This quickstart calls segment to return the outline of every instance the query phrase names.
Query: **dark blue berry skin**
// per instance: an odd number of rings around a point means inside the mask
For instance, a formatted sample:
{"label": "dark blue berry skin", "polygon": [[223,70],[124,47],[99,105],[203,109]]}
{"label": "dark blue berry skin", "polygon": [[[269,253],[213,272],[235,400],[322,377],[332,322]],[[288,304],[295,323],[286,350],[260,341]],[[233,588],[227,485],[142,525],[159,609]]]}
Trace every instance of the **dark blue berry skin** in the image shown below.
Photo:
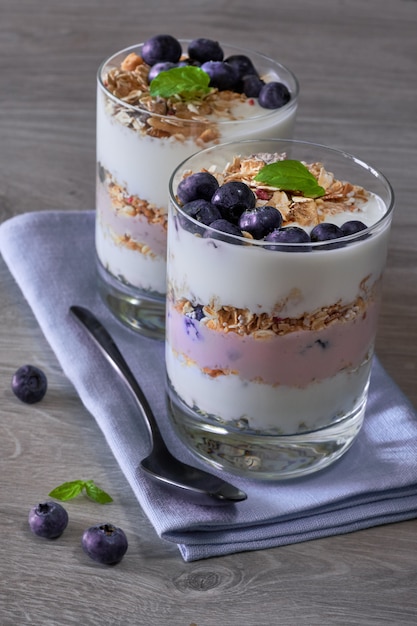
{"label": "dark blue berry skin", "polygon": [[197,321],[197,320],[192,318],[188,316],[184,316],[184,325],[186,334],[190,337],[191,340],[195,341],[199,341],[201,338],[201,336],[197,327],[198,326]]}
{"label": "dark blue berry skin", "polygon": [[31,531],[38,536],[45,538],[52,539],[59,537],[68,525],[68,515],[66,510],[60,504],[53,501],[49,501],[37,504],[30,510],[28,520]]}
{"label": "dark blue berry skin", "polygon": [[200,67],[201,65],[197,60],[189,58],[185,58],[185,59],[180,60],[177,64],[178,67],[182,67],[191,66]]}
{"label": "dark blue berry skin", "polygon": [[262,239],[274,230],[281,227],[283,219],[281,213],[274,207],[267,205],[250,210],[244,211],[240,217],[239,222],[239,228],[243,231],[250,233],[254,239]]}
{"label": "dark blue berry skin", "polygon": [[[322,242],[337,239],[343,238],[344,234],[340,227],[332,223],[323,222],[315,226],[310,233],[310,237],[312,242]],[[340,242],[321,246],[321,249],[333,249],[344,245]]]}
{"label": "dark blue berry skin", "polygon": [[210,61],[222,61],[224,57],[224,53],[223,50],[218,42],[210,39],[202,38],[198,38],[189,43],[188,50],[188,54],[191,59],[197,61],[201,64]]}
{"label": "dark blue berry skin", "polygon": [[177,64],[170,62],[159,62],[152,66],[148,74],[148,82],[150,83],[157,75],[163,71],[166,71],[173,68],[177,67]]}
{"label": "dark blue berry skin", "polygon": [[199,304],[194,306],[194,318],[198,321],[199,321],[205,317],[205,315],[203,311],[203,306]]}
{"label": "dark blue berry skin", "polygon": [[[221,214],[219,210],[208,201],[203,199],[197,199],[185,204],[182,209],[185,213],[202,224],[209,225],[214,221],[221,218]],[[200,228],[192,222],[179,213],[179,221],[184,230],[197,234],[202,233],[204,229]]]}
{"label": "dark blue berry skin", "polygon": [[201,64],[201,69],[209,75],[210,79],[209,86],[216,88],[220,91],[231,90],[235,90],[238,88],[239,78],[235,69],[228,63],[221,61],[209,61]]}
{"label": "dark blue berry skin", "polygon": [[81,542],[84,552],[95,561],[102,564],[110,565],[114,565],[120,562],[127,551],[128,543],[126,536],[123,530],[109,523],[106,523],[93,526],[84,531]]}
{"label": "dark blue berry skin", "polygon": [[[277,245],[269,245],[264,247],[268,250],[276,251],[303,252],[307,252],[311,250],[310,246],[295,246],[287,245],[292,243],[297,244],[306,244],[310,242],[310,238],[307,232],[299,227],[293,226],[289,226],[274,230],[265,237],[265,241],[268,242],[276,243]],[[278,245],[279,244],[286,244],[284,245]]]}
{"label": "dark blue berry skin", "polygon": [[242,86],[241,90],[247,97],[252,98],[258,98],[261,90],[265,84],[262,79],[255,75],[248,75],[243,77],[242,82]]}
{"label": "dark blue berry skin", "polygon": [[219,186],[217,179],[211,174],[207,172],[197,172],[192,174],[181,180],[177,188],[177,196],[181,204],[185,204],[196,199],[204,199],[210,201],[213,195]]}
{"label": "dark blue berry skin", "polygon": [[258,98],[259,105],[264,108],[271,109],[275,109],[280,108],[289,102],[291,96],[287,87],[283,83],[277,82],[268,82],[261,89]]}
{"label": "dark blue berry skin", "polygon": [[182,51],[181,45],[177,39],[170,35],[162,34],[150,38],[143,43],[141,55],[143,59],[148,65],[152,66],[160,62],[168,62],[177,63],[181,57]]}
{"label": "dark blue berry skin", "polygon": [[36,367],[31,365],[24,365],[17,370],[13,376],[11,385],[14,393],[22,402],[29,404],[37,403],[42,400],[46,393],[47,389],[47,379],[43,371]]}
{"label": "dark blue berry skin", "polygon": [[355,234],[367,228],[366,224],[358,220],[352,220],[345,222],[340,228],[345,236]]}
{"label": "dark blue berry skin", "polygon": [[248,75],[254,75],[258,76],[258,73],[253,64],[250,58],[242,54],[230,55],[225,61],[232,66],[236,70],[239,80]]}
{"label": "dark blue berry skin", "polygon": [[203,237],[205,238],[216,239],[240,245],[244,242],[234,240],[226,235],[233,235],[242,237],[243,235],[241,231],[238,226],[225,219],[218,219],[210,224],[210,230],[205,230]]}
{"label": "dark blue berry skin", "polygon": [[245,183],[238,181],[231,181],[220,186],[213,195],[211,201],[220,211],[223,218],[237,225],[241,215],[245,210],[249,210],[255,208],[256,198],[253,192]]}

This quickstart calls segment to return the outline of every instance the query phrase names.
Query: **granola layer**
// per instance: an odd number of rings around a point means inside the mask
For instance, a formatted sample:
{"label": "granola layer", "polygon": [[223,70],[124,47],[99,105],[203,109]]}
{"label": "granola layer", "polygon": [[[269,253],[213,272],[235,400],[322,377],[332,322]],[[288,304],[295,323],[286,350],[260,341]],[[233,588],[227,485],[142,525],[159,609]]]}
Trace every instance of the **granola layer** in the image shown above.
{"label": "granola layer", "polygon": [[[242,94],[227,90],[223,92],[213,88],[206,96],[185,101],[175,95],[169,98],[156,98],[151,96],[149,92],[148,74],[151,69],[137,53],[130,53],[118,67],[112,68],[102,82],[109,92],[130,107],[124,107],[108,97],[106,104],[107,110],[122,124],[150,137],[163,138],[171,137],[180,142],[193,137],[201,148],[220,139],[220,133],[216,123],[220,121],[236,121],[246,117],[256,102]],[[240,105],[246,105],[245,116]]]}
{"label": "granola layer", "polygon": [[[325,189],[325,194],[317,198],[311,198],[275,187],[267,185],[254,179],[265,165],[286,159],[286,154],[255,154],[248,157],[235,156],[231,163],[221,172],[214,167],[202,171],[208,171],[216,177],[220,185],[233,181],[241,181],[250,187],[256,196],[256,207],[268,205],[274,207],[280,211],[283,219],[283,227],[295,224],[309,230],[321,222],[330,221],[336,216],[342,214],[352,214],[352,220],[355,213],[359,213],[369,200],[369,193],[360,186],[345,181],[339,180],[319,162],[308,163],[302,162],[316,179],[318,184]],[[184,177],[191,175],[192,171],[184,171]],[[251,237],[249,233],[244,233],[246,237]]]}

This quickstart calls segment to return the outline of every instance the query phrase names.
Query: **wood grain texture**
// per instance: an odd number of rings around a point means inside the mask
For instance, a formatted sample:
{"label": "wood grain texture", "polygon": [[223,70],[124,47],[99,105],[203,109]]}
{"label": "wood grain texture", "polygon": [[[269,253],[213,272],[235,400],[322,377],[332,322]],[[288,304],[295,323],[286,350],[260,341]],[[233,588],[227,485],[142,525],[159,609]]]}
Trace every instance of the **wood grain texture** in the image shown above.
{"label": "wood grain texture", "polygon": [[[189,564],[183,562],[175,546],[160,541],[138,505],[93,418],[85,410],[45,340],[25,300],[0,259],[0,477],[0,625],[167,626],[241,626],[409,625],[417,623],[417,522],[411,521],[281,548],[233,555]],[[163,31],[185,38],[204,36],[256,49],[290,66],[300,79],[301,95],[296,137],[344,148],[382,170],[392,182],[396,195],[396,209],[386,274],[377,350],[385,368],[417,407],[417,181],[417,65],[417,2],[413,0],[279,0],[237,1],[121,0],[117,3],[106,0],[18,0],[0,0],[0,221],[27,211],[47,209],[89,209],[94,207],[95,133],[95,76],[100,61],[112,52]],[[92,523],[107,521],[108,511],[81,499],[68,503],[72,524],[59,541],[46,543],[27,532],[27,514],[31,505],[43,499],[54,485],[77,476],[94,479],[116,497],[110,515],[129,534],[129,555],[115,568],[101,568],[82,553],[79,543],[82,531]],[[40,405],[28,406],[17,403],[9,387],[12,374],[21,364],[34,361],[47,373],[50,392]]]}

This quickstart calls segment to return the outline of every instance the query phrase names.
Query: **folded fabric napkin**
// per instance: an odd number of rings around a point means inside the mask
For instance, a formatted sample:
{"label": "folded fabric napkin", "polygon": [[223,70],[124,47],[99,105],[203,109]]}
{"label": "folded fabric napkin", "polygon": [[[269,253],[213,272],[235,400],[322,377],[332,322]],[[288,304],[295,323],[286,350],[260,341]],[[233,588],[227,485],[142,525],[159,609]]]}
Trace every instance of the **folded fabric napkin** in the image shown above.
{"label": "folded fabric napkin", "polygon": [[138,469],[139,462],[148,452],[149,442],[146,430],[128,392],[118,380],[110,366],[68,312],[70,304],[78,304],[90,308],[108,328],[148,397],[169,447],[178,456],[191,464],[202,465],[175,436],[166,414],[164,355],[164,343],[139,336],[113,318],[97,294],[95,276],[94,211],[47,211],[21,215],[8,220],[0,226],[0,251],[67,376],[72,382],[85,406],[94,417],[143,509],[160,537],[177,544],[184,560],[189,561],[241,551],[269,548],[349,532],[381,524],[417,517],[417,413],[376,359],[373,368],[369,400],[364,427],[351,449],[334,466],[306,478],[274,483],[237,478],[227,474],[225,478],[248,493],[248,500],[236,505],[217,507],[195,505],[173,495],[149,480]]}

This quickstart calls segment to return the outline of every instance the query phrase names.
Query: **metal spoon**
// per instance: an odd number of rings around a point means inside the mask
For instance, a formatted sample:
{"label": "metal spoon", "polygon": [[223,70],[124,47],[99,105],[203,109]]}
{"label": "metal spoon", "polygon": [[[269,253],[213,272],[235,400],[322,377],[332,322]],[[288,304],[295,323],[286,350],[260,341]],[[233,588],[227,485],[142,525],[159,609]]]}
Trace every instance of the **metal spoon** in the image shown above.
{"label": "metal spoon", "polygon": [[148,429],[152,444],[151,453],[139,463],[143,470],[154,480],[190,498],[198,504],[213,505],[228,504],[246,500],[247,494],[216,476],[200,469],[191,466],[180,461],[170,453],[164,441],[150,406],[143,392],[113,339],[105,328],[92,312],[82,306],[70,306],[70,312],[87,332],[133,394]]}

